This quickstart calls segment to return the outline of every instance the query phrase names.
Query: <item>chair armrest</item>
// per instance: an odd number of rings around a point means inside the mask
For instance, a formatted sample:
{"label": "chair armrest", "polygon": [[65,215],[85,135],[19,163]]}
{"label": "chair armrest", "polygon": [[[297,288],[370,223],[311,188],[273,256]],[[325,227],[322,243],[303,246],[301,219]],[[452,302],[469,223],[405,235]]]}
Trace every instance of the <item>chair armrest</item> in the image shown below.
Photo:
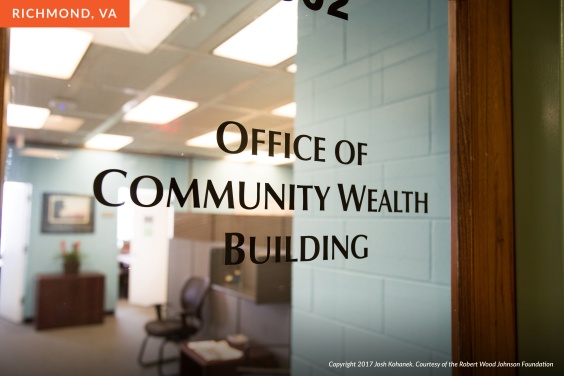
{"label": "chair armrest", "polygon": [[191,325],[195,328],[200,328],[203,323],[203,320],[197,317],[192,313],[187,312],[185,311],[181,311],[180,314],[182,324],[185,330],[188,326],[189,322],[189,320]]}
{"label": "chair armrest", "polygon": [[155,304],[154,306],[156,315],[159,322],[160,321],[162,320],[162,304]]}
{"label": "chair armrest", "polygon": [[160,321],[163,319],[163,308],[165,308],[171,306],[171,304],[169,303],[161,303],[157,304],[152,305],[155,309],[155,313],[159,322]]}

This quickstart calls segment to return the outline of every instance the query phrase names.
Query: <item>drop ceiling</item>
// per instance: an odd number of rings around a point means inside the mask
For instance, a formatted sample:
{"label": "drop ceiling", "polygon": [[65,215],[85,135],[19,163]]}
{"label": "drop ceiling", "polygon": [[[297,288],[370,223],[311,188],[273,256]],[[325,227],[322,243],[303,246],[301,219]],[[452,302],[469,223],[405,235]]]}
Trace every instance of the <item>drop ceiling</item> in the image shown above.
{"label": "drop ceiling", "polygon": [[[272,115],[269,111],[293,101],[294,74],[285,70],[295,60],[291,58],[273,67],[264,67],[211,55],[211,51],[277,2],[277,0],[200,0],[187,2],[198,7],[201,17],[196,21],[186,20],[150,54],[132,52],[92,43],[71,79],[64,80],[10,71],[11,103],[50,108],[51,114],[73,117],[84,121],[78,129],[71,132],[62,132],[53,127],[36,130],[10,127],[8,137],[13,141],[17,138],[28,146],[82,147],[87,140],[99,132],[133,137],[135,141],[120,150],[126,152],[184,157],[195,156],[222,158],[225,154],[219,150],[186,146],[187,140],[215,130],[223,121],[237,121],[245,126],[292,133],[294,119]],[[199,106],[194,110],[168,124],[161,125],[126,122],[122,120],[124,104],[141,101],[151,95],[158,95],[198,102]],[[65,111],[58,108],[60,103],[67,104]]]}

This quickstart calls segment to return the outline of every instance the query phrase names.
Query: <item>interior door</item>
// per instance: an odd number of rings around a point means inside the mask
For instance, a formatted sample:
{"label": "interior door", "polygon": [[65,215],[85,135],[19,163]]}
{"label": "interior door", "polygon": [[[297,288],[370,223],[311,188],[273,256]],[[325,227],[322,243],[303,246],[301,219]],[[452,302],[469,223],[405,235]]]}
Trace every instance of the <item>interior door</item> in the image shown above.
{"label": "interior door", "polygon": [[[133,226],[131,244],[131,260],[129,288],[129,301],[134,304],[149,305],[166,302],[167,298],[167,278],[169,243],[169,211],[164,202],[151,208],[133,206]],[[137,196],[141,202],[150,202],[154,199],[156,191],[151,189],[140,189]]]}
{"label": "interior door", "polygon": [[3,262],[0,283],[0,316],[15,322],[23,322],[23,308],[25,285],[26,250],[29,243],[29,229],[31,206],[31,196],[32,188],[31,184],[15,182],[4,182],[3,200],[4,204],[2,215],[1,248]]}

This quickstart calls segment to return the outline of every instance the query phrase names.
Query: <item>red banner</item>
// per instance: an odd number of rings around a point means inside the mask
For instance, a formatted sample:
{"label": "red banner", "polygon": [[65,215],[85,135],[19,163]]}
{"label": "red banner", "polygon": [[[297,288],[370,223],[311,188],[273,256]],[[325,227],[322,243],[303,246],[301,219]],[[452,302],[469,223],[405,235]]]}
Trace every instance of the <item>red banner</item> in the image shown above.
{"label": "red banner", "polygon": [[129,27],[129,0],[1,0],[0,5],[0,27],[123,27]]}

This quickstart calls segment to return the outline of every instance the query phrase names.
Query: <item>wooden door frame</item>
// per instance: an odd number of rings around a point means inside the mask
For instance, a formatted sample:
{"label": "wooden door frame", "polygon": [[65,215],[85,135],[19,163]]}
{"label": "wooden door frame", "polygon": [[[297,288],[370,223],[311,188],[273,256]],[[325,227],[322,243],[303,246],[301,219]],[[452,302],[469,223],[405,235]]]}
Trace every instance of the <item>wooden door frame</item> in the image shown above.
{"label": "wooden door frame", "polygon": [[[510,0],[449,0],[449,35],[451,135],[452,311],[452,353],[454,361],[516,361],[515,287],[512,128]],[[0,94],[1,107],[0,176],[4,176],[7,131],[5,114],[8,95],[8,30],[0,28],[0,83],[3,89]],[[478,373],[474,368],[455,369],[454,374]],[[512,368],[507,368],[508,375],[517,372]]]}
{"label": "wooden door frame", "polygon": [[2,208],[3,186],[4,179],[7,147],[7,136],[8,132],[6,115],[7,111],[7,104],[9,101],[9,92],[10,88],[9,83],[9,68],[8,64],[9,60],[9,29],[4,28],[0,28],[0,230],[2,226],[1,219]]}
{"label": "wooden door frame", "polygon": [[[517,358],[516,332],[514,217],[511,58],[511,0],[449,0],[449,41],[451,132],[451,156],[452,326],[452,355],[455,362],[498,361],[515,362]],[[454,369],[454,374],[516,374],[516,368],[503,369],[463,368]]]}

